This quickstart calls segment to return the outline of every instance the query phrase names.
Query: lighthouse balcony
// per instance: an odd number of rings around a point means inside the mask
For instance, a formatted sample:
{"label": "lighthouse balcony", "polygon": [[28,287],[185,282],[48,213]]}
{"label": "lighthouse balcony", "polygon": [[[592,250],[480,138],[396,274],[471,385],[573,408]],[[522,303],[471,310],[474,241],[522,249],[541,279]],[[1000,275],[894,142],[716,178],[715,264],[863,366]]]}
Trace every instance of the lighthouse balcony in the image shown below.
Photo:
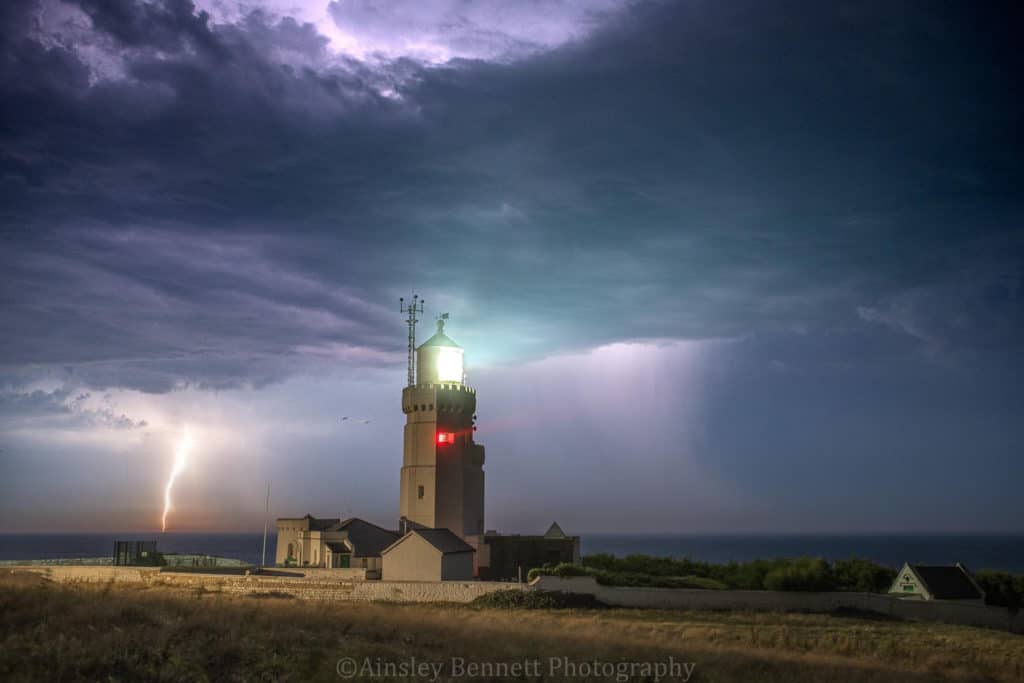
{"label": "lighthouse balcony", "polygon": [[408,387],[403,391],[402,408],[404,413],[420,412],[459,413],[474,413],[476,406],[476,393],[474,389],[465,385],[456,383],[431,384]]}

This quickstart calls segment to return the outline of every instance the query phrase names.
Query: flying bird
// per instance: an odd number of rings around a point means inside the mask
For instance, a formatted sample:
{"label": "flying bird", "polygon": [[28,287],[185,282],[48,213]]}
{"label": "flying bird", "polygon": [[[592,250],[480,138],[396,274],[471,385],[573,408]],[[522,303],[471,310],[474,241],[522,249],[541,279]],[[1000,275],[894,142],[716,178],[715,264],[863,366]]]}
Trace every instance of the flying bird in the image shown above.
{"label": "flying bird", "polygon": [[340,419],[343,421],[348,421],[361,424],[368,424],[372,421],[370,419],[352,418],[344,416]]}

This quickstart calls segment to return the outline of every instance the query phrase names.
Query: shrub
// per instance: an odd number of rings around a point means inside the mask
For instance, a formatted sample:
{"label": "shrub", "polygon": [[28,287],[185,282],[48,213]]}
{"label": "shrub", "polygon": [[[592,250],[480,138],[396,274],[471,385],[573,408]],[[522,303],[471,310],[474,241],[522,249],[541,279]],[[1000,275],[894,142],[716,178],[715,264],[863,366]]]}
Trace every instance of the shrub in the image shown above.
{"label": "shrub", "polygon": [[561,563],[554,566],[546,566],[529,570],[526,578],[531,581],[539,576],[544,575],[563,577],[582,576],[586,576],[590,574],[584,567],[569,563]]}
{"label": "shrub", "polygon": [[772,569],[764,576],[763,587],[767,590],[796,591],[826,591],[831,590],[835,587],[830,567],[824,560],[817,558],[800,558]]}
{"label": "shrub", "polygon": [[582,566],[564,563],[553,567],[547,566],[530,570],[527,577],[530,581],[544,575],[565,577],[574,576],[592,576],[600,585],[624,587],[696,588],[707,589],[723,589],[728,587],[723,583],[706,577],[657,575],[634,571],[617,571],[602,569],[592,566]]}
{"label": "shrub", "polygon": [[689,585],[685,587],[713,590],[723,590],[728,588],[728,586],[720,581],[708,577],[692,576],[681,577]]}
{"label": "shrub", "polygon": [[836,560],[831,567],[837,590],[844,590],[866,592],[887,592],[896,576],[897,572],[891,568],[863,559],[851,558],[846,560]]}
{"label": "shrub", "polygon": [[1024,603],[1024,575],[1015,575],[1004,572],[988,570],[983,570],[975,573],[974,578],[986,595],[985,600],[986,604],[1007,607],[1016,612]]}
{"label": "shrub", "polygon": [[784,558],[715,564],[684,559],[659,558],[642,555],[630,555],[621,559],[609,554],[596,554],[583,557],[583,567],[603,585],[693,588],[765,590],[846,590],[886,592],[895,576],[894,569],[865,560],[853,558],[834,562],[831,566],[822,559],[802,558]]}
{"label": "shrub", "polygon": [[586,556],[582,558],[582,562],[585,567],[597,569],[610,570],[614,570],[619,560],[614,555],[606,553],[598,553],[592,555]]}

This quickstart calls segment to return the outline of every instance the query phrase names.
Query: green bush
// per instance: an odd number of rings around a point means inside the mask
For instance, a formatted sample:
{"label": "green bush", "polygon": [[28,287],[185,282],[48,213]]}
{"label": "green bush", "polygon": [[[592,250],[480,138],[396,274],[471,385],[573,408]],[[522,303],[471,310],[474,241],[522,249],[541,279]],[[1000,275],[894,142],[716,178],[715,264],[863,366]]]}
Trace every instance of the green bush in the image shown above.
{"label": "green bush", "polygon": [[853,558],[829,563],[817,558],[782,558],[717,564],[664,557],[654,557],[636,554],[623,557],[603,553],[583,557],[583,568],[603,585],[720,589],[725,588],[755,590],[800,590],[825,591],[842,590],[876,592],[886,592],[895,576],[894,569],[865,560]]}
{"label": "green bush", "polygon": [[837,560],[832,564],[832,573],[838,590],[844,590],[866,592],[887,592],[895,579],[897,571],[889,567],[876,564],[868,560],[856,558],[852,558],[845,560]]}
{"label": "green bush", "polygon": [[986,604],[1007,607],[1013,610],[1017,610],[1024,605],[1024,575],[1015,575],[1004,572],[988,570],[980,570],[974,576],[976,581],[985,593]]}
{"label": "green bush", "polygon": [[655,575],[636,571],[613,571],[590,566],[581,566],[567,563],[563,563],[553,567],[549,566],[531,569],[528,573],[528,580],[532,581],[539,576],[545,575],[562,577],[583,576],[592,576],[601,585],[624,587],[698,588],[709,589],[720,589],[728,587],[723,583],[708,577]]}
{"label": "green bush", "polygon": [[539,576],[546,575],[562,577],[581,576],[586,576],[590,573],[583,567],[569,563],[561,563],[554,566],[546,566],[529,570],[527,577],[528,581],[532,581]]}
{"label": "green bush", "polygon": [[690,576],[682,577],[682,580],[689,584],[687,587],[711,590],[719,590],[728,589],[727,585],[718,580],[706,577],[694,576]]}
{"label": "green bush", "polygon": [[773,568],[763,577],[763,587],[767,590],[792,591],[826,591],[833,590],[835,586],[830,566],[824,560],[816,558],[800,558],[787,564]]}

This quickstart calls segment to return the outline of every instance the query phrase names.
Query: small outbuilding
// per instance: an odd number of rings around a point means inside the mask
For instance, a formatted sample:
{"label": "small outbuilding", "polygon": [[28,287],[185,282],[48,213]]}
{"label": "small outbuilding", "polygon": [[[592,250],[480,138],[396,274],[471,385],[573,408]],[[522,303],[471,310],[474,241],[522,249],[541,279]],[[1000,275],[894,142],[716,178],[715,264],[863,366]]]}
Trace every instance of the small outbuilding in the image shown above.
{"label": "small outbuilding", "polygon": [[434,529],[418,528],[410,531],[381,552],[382,564],[382,579],[390,581],[466,581],[473,580],[474,555],[475,549],[448,529]]}
{"label": "small outbuilding", "polygon": [[906,563],[898,573],[890,589],[890,594],[906,598],[925,600],[950,600],[984,602],[985,594],[966,567],[959,563],[951,566],[919,565]]}

